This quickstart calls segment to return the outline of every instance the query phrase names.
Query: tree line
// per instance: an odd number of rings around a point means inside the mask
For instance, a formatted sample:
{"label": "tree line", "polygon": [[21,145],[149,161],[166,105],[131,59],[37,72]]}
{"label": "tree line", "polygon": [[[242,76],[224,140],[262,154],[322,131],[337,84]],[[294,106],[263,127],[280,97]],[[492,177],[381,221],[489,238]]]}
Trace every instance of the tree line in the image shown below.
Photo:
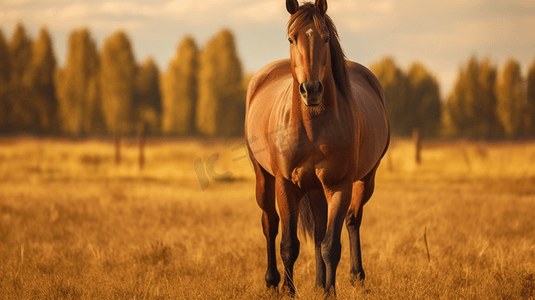
{"label": "tree line", "polygon": [[161,73],[151,57],[147,58],[142,64],[137,64],[130,40],[124,31],[118,31],[105,39],[102,49],[99,52],[88,28],[73,30],[69,36],[67,57],[64,68],[58,67],[49,33],[44,27],[35,41],[30,40],[23,25],[19,22],[9,43],[0,28],[0,133],[5,134],[25,133],[83,135],[132,134],[138,132],[142,127],[150,134],[222,136],[237,136],[243,133],[246,85],[231,30],[223,29],[213,37],[200,50],[192,37],[186,36],[181,42],[165,73]]}
{"label": "tree line", "polygon": [[[166,71],[162,73],[150,56],[142,64],[137,63],[129,37],[122,31],[117,31],[105,39],[102,49],[98,50],[89,29],[77,29],[70,33],[65,67],[58,67],[51,38],[45,27],[34,41],[28,36],[23,25],[19,22],[9,43],[0,28],[0,134],[17,134],[22,133],[84,135],[133,134],[145,127],[148,134],[159,135],[239,136],[243,134],[246,89],[250,76],[244,76],[232,32],[224,28],[205,43],[204,48],[199,48],[193,37],[187,36],[182,39]],[[407,71],[401,69],[391,57],[386,57],[370,67],[384,87],[392,134],[396,136],[409,136],[416,127],[425,138],[444,137],[487,138],[526,137],[535,135],[535,60],[530,67],[527,77],[523,79],[520,64],[511,58],[501,70],[488,59],[480,60],[474,55],[465,65],[461,66],[453,90],[445,99],[441,99],[439,84],[434,75],[420,63],[413,63]]]}
{"label": "tree line", "polygon": [[391,57],[387,57],[370,67],[384,88],[392,135],[409,136],[414,128],[418,129],[423,137],[499,138],[518,138],[535,136],[535,59],[529,68],[527,77],[523,78],[520,65],[515,59],[509,59],[501,70],[487,58],[480,60],[473,55],[467,63],[459,68],[458,77],[451,92],[445,99],[441,99],[439,85],[435,77],[420,63],[412,63],[407,73],[399,67]]}

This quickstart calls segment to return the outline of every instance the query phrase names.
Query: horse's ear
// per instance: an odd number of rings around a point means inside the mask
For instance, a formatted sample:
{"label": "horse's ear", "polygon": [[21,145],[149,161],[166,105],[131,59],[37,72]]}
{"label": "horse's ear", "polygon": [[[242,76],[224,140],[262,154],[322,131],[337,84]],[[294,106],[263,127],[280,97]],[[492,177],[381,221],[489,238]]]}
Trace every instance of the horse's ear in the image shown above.
{"label": "horse's ear", "polygon": [[294,14],[298,9],[299,8],[299,4],[297,0],[286,0],[286,6],[287,10],[290,14]]}
{"label": "horse's ear", "polygon": [[315,6],[318,11],[319,11],[322,16],[326,13],[327,9],[327,0],[316,0],[315,2]]}

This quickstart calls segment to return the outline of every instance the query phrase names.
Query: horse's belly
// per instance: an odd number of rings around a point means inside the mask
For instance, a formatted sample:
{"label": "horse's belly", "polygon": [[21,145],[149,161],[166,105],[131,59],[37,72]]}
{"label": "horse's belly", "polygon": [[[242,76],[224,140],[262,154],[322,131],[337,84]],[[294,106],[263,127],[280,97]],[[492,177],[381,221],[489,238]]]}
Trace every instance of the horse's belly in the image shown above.
{"label": "horse's belly", "polygon": [[269,150],[267,141],[261,135],[257,135],[253,132],[252,134],[247,136],[248,142],[250,149],[252,155],[259,165],[272,175],[274,176],[274,173],[271,167],[271,158],[269,154]]}
{"label": "horse's belly", "polygon": [[[250,153],[259,164],[263,168],[271,174],[274,175],[271,166],[271,160],[269,152],[269,140],[270,136],[268,127],[271,107],[272,103],[265,101],[253,101],[249,107],[246,119],[247,128],[245,133]],[[265,100],[258,96],[259,100]]]}
{"label": "horse's belly", "polygon": [[[263,168],[271,174],[274,175],[271,166],[271,159],[269,153],[269,147],[268,142],[265,136],[265,129],[262,129],[259,125],[263,122],[253,122],[253,126],[249,125],[247,129],[246,136],[247,141],[249,148],[250,153],[258,163]],[[256,116],[255,112],[248,115],[251,120],[257,120],[262,116]]]}

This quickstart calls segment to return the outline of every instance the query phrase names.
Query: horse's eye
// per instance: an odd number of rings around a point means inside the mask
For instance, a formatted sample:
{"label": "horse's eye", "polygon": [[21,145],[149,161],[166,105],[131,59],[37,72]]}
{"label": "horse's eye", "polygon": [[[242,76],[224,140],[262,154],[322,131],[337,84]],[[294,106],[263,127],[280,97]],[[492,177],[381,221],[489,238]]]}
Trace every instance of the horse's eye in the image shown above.
{"label": "horse's eye", "polygon": [[292,44],[295,42],[291,39],[293,38],[288,38],[289,43]]}
{"label": "horse's eye", "polygon": [[329,37],[325,37],[324,41],[325,43],[329,43],[330,40]]}

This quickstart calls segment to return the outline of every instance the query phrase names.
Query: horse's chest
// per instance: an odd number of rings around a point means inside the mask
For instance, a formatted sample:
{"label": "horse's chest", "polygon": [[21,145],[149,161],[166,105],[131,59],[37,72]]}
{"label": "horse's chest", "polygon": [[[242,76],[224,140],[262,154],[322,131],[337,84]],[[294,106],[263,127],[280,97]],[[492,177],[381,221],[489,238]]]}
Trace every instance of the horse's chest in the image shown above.
{"label": "horse's chest", "polygon": [[348,159],[338,145],[323,139],[313,142],[296,134],[287,134],[277,138],[276,144],[278,153],[280,170],[283,176],[301,188],[309,189],[321,187],[321,183],[332,182],[338,182],[346,175],[348,167]]}

